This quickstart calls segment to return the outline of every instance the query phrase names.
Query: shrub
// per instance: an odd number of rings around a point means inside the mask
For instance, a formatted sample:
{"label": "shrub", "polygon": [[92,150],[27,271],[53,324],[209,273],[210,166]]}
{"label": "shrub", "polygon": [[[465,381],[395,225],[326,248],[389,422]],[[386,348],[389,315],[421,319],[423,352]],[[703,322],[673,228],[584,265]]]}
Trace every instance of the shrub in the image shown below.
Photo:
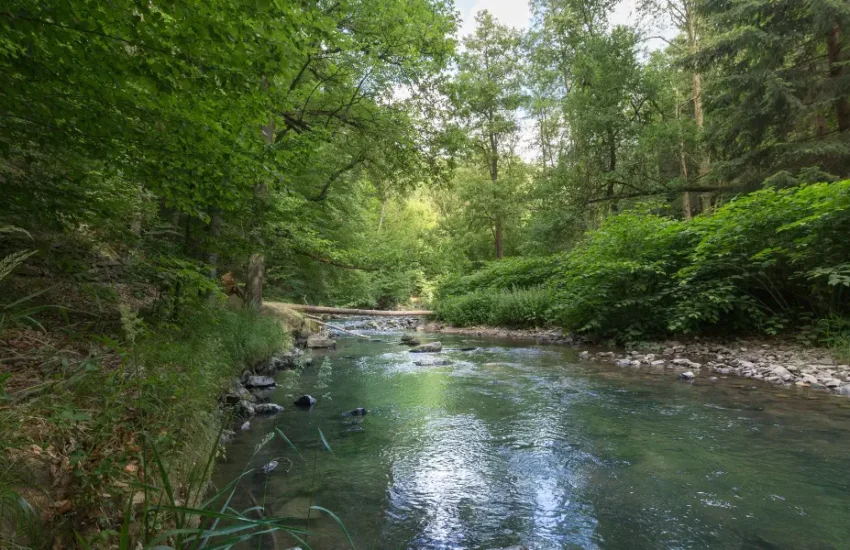
{"label": "shrub", "polygon": [[736,330],[774,334],[786,328],[800,328],[826,318],[846,319],[850,314],[850,180],[780,189],[770,188],[734,200],[714,213],[685,222],[649,214],[625,213],[608,218],[598,230],[589,233],[571,252],[546,258],[515,259],[491,264],[478,273],[444,282],[438,291],[437,317],[456,324],[499,324],[507,326],[530,326],[547,322],[596,337],[635,340],[670,334]]}
{"label": "shrub", "polygon": [[676,298],[676,286],[673,276],[684,264],[693,239],[685,223],[657,216],[626,213],[609,218],[599,230],[590,233],[568,256],[565,268],[553,281],[557,294],[553,310],[557,324],[576,331],[606,338],[636,339],[665,332],[667,318]]}
{"label": "shrub", "polygon": [[436,313],[438,319],[458,326],[491,325],[515,328],[530,328],[544,326],[550,324],[549,312],[553,296],[549,289],[542,287],[509,290],[499,289],[484,289],[458,296],[444,298],[437,302]]}
{"label": "shrub", "polygon": [[807,318],[850,314],[847,301],[850,273],[850,181],[782,189],[766,189],[732,201],[712,215],[694,220],[691,230],[700,237],[686,265],[677,273],[680,289],[680,297],[669,321],[669,329],[676,332],[698,332],[717,326],[774,333],[789,326],[797,326]]}

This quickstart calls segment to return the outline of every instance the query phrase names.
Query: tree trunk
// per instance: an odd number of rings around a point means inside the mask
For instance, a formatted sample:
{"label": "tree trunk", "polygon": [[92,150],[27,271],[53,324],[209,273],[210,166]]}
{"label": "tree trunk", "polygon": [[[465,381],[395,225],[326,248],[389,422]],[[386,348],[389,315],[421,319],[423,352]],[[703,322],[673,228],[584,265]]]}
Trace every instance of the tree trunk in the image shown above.
{"label": "tree trunk", "polygon": [[[206,245],[207,251],[207,255],[206,259],[209,266],[209,276],[212,282],[216,282],[218,278],[218,254],[215,248],[221,234],[222,217],[219,208],[212,208],[210,215],[210,221],[207,230],[208,237]],[[215,302],[217,293],[211,292],[208,295],[208,300],[211,304]]]}
{"label": "tree trunk", "polygon": [[[608,169],[610,174],[614,175],[617,165],[617,159],[616,134],[610,127],[607,132],[608,136],[609,158],[609,164]],[[609,179],[606,190],[606,195],[610,200],[609,205],[611,213],[618,213],[618,206],[614,198],[614,184],[612,179]]]}
{"label": "tree trunk", "polygon": [[[841,64],[841,34],[839,24],[835,21],[827,38],[827,50],[829,62],[829,69],[831,78],[837,80],[842,77],[844,70]],[[836,115],[839,131],[844,132],[850,130],[850,101],[848,101],[848,94],[846,88],[837,87],[836,110]]]}
{"label": "tree trunk", "polygon": [[503,259],[503,225],[501,220],[496,221],[494,234],[496,259],[499,260]]}
{"label": "tree trunk", "polygon": [[[249,261],[248,276],[246,284],[246,306],[259,310],[262,304],[262,288],[265,265],[264,254],[260,252],[252,254]],[[263,180],[255,184],[254,189],[255,211],[255,220],[260,224],[264,218],[265,207],[268,200],[270,192],[268,184]],[[273,144],[275,130],[274,124],[271,120],[269,124],[261,127],[264,140],[268,145]],[[258,241],[258,246],[262,250],[265,246],[261,235]]]}
{"label": "tree trunk", "polygon": [[248,270],[245,297],[245,305],[257,311],[262,307],[262,294],[264,274],[264,256],[260,253],[255,253],[250,258]]}

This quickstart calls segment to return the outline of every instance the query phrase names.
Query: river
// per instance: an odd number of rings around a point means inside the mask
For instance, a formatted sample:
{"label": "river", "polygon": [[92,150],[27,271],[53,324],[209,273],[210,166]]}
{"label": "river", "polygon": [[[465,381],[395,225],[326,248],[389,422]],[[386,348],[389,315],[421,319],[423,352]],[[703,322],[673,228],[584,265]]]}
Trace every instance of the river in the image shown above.
{"label": "river", "polygon": [[[677,381],[669,370],[624,369],[580,360],[573,348],[432,334],[445,348],[476,347],[474,351],[445,350],[438,354],[412,354],[398,344],[399,334],[375,333],[380,342],[341,337],[336,350],[315,354],[315,362],[300,375],[282,372],[271,400],[288,408],[276,417],[252,420],[252,426],[227,447],[227,458],[218,466],[214,481],[221,486],[238,476],[252,456],[256,468],[276,457],[281,465],[268,476],[256,475],[244,480],[234,500],[236,507],[250,507],[249,490],[270,514],[292,516],[294,525],[306,526],[308,508],[315,504],[333,511],[345,525],[358,549],[487,549],[522,544],[532,549],[817,549],[850,548],[850,400],[808,390],[785,389],[736,377],[711,381],[706,374],[692,383]],[[320,550],[349,548],[346,538],[330,515],[311,512],[309,546]],[[319,399],[312,411],[297,410],[291,401],[306,392]],[[298,450],[297,454],[279,436],[254,451],[278,427]],[[363,418],[342,415],[358,406],[369,410]],[[277,545],[279,549],[297,545],[292,539]]]}

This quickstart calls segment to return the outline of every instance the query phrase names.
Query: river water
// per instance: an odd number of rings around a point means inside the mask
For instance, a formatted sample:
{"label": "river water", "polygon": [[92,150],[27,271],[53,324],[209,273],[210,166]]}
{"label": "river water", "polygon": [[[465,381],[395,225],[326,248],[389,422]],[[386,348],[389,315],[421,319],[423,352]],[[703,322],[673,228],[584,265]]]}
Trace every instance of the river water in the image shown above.
{"label": "river water", "polygon": [[[358,549],[486,549],[522,544],[532,549],[850,549],[850,400],[808,390],[785,389],[735,377],[711,382],[705,374],[692,383],[678,382],[669,370],[626,369],[579,360],[573,348],[433,334],[447,348],[477,346],[476,351],[447,351],[437,354],[412,354],[397,343],[399,334],[375,334],[382,342],[343,337],[334,351],[315,354],[316,361],[300,375],[282,372],[271,400],[288,408],[273,418],[252,420],[252,427],[228,447],[226,460],[219,465],[214,479],[220,487],[236,477],[248,463],[256,468],[276,457],[282,465],[270,474],[245,477],[234,500],[235,507],[250,507],[249,490],[271,515],[293,516],[292,525],[307,526],[307,509],[315,504],[333,511],[345,525]],[[311,513],[309,545],[316,550],[350,548],[345,537],[330,515]],[[319,403],[310,411],[297,410],[290,403],[304,392],[315,396]],[[369,409],[361,424],[341,414],[357,407]],[[278,427],[298,450],[297,454],[279,437],[260,445]],[[281,549],[296,545],[283,534],[276,544]]]}

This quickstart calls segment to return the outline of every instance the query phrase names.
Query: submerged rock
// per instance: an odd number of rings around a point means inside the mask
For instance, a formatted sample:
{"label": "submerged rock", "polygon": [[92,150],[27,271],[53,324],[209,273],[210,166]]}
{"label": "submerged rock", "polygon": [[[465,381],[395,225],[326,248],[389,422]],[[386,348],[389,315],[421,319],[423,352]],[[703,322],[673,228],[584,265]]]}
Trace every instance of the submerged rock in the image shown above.
{"label": "submerged rock", "polygon": [[312,349],[327,349],[335,347],[336,341],[330,338],[317,335],[314,335],[307,338],[306,347]]}
{"label": "submerged rock", "polygon": [[277,385],[274,379],[268,376],[264,376],[254,375],[247,378],[245,385],[248,388],[264,388],[273,387]]}
{"label": "submerged rock", "polygon": [[347,432],[362,432],[364,431],[364,427],[357,425],[349,427],[344,431]]}
{"label": "submerged rock", "polygon": [[277,404],[271,403],[263,403],[254,405],[255,414],[259,414],[272,415],[277,414],[283,411],[283,407]]}
{"label": "submerged rock", "polygon": [[241,431],[246,431],[250,429],[251,427],[250,421],[246,421],[240,426]]}
{"label": "submerged rock", "polygon": [[367,414],[368,413],[367,409],[360,407],[347,412],[342,415],[345,416],[363,416]]}
{"label": "submerged rock", "polygon": [[442,360],[429,361],[431,362],[425,361],[416,361],[413,363],[417,366],[447,366],[452,364],[450,360],[440,359]]}
{"label": "submerged rock", "polygon": [[312,408],[317,403],[316,399],[309,395],[303,395],[297,399],[294,403],[297,406],[303,408]]}
{"label": "submerged rock", "polygon": [[690,371],[689,371],[684,372],[679,374],[679,379],[685,381],[690,381],[694,379],[695,377],[694,373]]}
{"label": "submerged rock", "polygon": [[418,353],[439,352],[442,350],[442,346],[440,342],[430,342],[432,343],[423,344],[415,347],[409,350],[412,353]]}
{"label": "submerged rock", "polygon": [[261,472],[265,474],[268,474],[275,470],[279,465],[278,461],[274,460],[273,460],[261,467]]}

